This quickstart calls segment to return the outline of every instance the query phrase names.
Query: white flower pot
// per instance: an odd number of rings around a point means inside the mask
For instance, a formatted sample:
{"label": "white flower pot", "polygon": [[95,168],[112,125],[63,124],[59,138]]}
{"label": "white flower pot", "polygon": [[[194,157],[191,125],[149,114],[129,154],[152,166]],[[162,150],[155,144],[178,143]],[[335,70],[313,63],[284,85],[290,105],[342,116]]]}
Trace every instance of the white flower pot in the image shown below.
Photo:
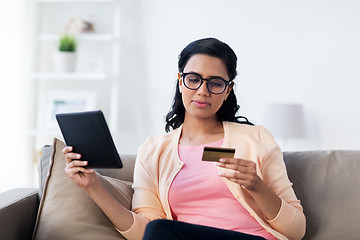
{"label": "white flower pot", "polygon": [[60,72],[58,73],[67,72],[73,72],[75,71],[76,59],[76,53],[74,52],[69,52],[56,51],[53,55],[54,68],[55,72]]}

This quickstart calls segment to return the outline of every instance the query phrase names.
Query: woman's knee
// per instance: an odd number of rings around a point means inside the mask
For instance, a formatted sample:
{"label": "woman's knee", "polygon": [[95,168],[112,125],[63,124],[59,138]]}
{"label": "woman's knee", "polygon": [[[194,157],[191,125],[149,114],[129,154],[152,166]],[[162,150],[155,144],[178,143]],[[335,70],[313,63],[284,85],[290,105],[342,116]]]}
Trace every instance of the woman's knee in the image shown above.
{"label": "woman's knee", "polygon": [[143,239],[149,240],[156,239],[166,239],[167,233],[168,228],[169,230],[169,220],[163,219],[157,219],[159,220],[154,220],[148,223],[146,227],[144,237]]}
{"label": "woman's knee", "polygon": [[167,227],[165,226],[168,226],[168,221],[170,220],[162,219],[156,219],[158,220],[154,220],[148,223],[146,227],[146,231],[155,231],[161,229],[161,230]]}

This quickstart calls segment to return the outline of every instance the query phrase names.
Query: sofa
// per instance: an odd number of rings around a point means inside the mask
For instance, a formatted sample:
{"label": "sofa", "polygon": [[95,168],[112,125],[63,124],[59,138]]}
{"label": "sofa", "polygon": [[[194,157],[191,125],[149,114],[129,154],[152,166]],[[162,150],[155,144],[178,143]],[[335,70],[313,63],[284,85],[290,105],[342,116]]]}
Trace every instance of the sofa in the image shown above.
{"label": "sofa", "polygon": [[[9,240],[22,239],[124,239],[111,223],[81,189],[74,184],[64,173],[65,164],[61,151],[65,144],[59,140],[55,138],[52,145],[43,146],[39,169],[39,189],[14,189],[0,194],[0,239]],[[359,189],[360,179],[360,150],[323,150],[321,151],[299,151],[283,152],[284,159],[290,180],[297,196],[301,201],[307,220],[307,230],[303,239],[319,240],[360,239],[360,235],[358,219],[360,215],[360,193]],[[136,155],[120,155],[124,166],[120,169],[96,169],[97,173],[103,184],[125,206],[130,209],[131,205],[133,171]]]}

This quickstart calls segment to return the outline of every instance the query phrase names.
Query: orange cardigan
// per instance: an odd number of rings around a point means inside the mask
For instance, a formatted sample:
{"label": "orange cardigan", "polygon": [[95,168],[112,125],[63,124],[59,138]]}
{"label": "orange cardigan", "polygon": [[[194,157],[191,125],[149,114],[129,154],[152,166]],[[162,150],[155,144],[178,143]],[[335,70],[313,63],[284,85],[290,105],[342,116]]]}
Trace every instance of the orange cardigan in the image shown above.
{"label": "orange cardigan", "polygon": [[[224,178],[225,183],[234,196],[267,231],[279,239],[301,239],[305,233],[305,218],[302,207],[293,190],[292,185],[288,178],[284,162],[282,153],[280,149],[269,132],[261,126],[252,126],[229,122],[223,122],[224,136],[223,147],[231,147],[236,149],[235,157],[253,161],[257,164],[257,173],[263,180],[282,200],[282,204],[279,212],[275,218],[269,221],[265,218],[254,200],[248,192],[239,185]],[[180,127],[162,136],[155,137],[151,137],[139,148],[135,165],[134,174],[134,193],[132,206],[134,222],[132,226],[129,230],[123,232],[119,231],[123,236],[129,239],[142,239],[146,225],[149,221],[162,218],[167,219],[172,219],[171,211],[168,200],[168,194],[170,186],[175,176],[179,172],[183,165],[178,156],[178,144],[182,127]]]}

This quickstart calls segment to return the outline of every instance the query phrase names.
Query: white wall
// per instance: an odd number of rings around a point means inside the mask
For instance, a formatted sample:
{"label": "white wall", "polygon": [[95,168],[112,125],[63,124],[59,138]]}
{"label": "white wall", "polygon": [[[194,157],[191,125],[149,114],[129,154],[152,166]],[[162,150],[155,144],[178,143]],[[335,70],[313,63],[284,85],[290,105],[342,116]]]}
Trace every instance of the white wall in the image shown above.
{"label": "white wall", "polygon": [[[122,31],[124,38],[122,47],[121,70],[121,113],[119,125],[124,137],[120,136],[119,145],[120,152],[134,153],[147,136],[164,133],[164,117],[171,105],[177,73],[177,57],[181,50],[190,42],[196,39],[212,36],[228,43],[238,55],[238,73],[236,91],[241,109],[240,114],[246,116],[256,124],[263,124],[266,104],[270,102],[295,102],[304,104],[308,131],[308,139],[290,140],[284,150],[347,149],[360,149],[360,112],[356,104],[360,102],[360,49],[359,45],[360,39],[360,2],[353,0],[334,1],[316,0],[291,1],[285,0],[224,0],[220,1],[216,0],[130,0],[125,2]],[[21,160],[26,159],[22,150],[26,140],[25,129],[26,119],[29,115],[23,107],[27,97],[28,43],[26,0],[1,1],[0,11],[0,108],[2,113],[0,123],[1,140],[0,145],[0,192],[10,188],[31,185],[31,163]]]}
{"label": "white wall", "polygon": [[[305,108],[308,138],[304,139],[290,140],[282,149],[289,150],[343,149],[360,149],[360,110],[356,107],[360,100],[360,43],[360,34],[358,30],[360,22],[360,2],[354,0],[338,1],[323,1],[319,0],[291,1],[284,0],[270,1],[222,0],[201,0],[197,1],[185,0],[171,1],[153,0],[142,2],[143,14],[145,20],[146,53],[148,77],[150,85],[153,126],[151,128],[153,133],[163,133],[163,116],[168,111],[173,93],[173,88],[177,71],[177,56],[186,44],[196,39],[210,36],[215,37],[229,44],[238,55],[238,73],[236,90],[241,109],[240,114],[248,117],[257,124],[263,124],[266,104],[270,102],[286,102],[303,104]],[[163,99],[169,99],[168,103]]]}

